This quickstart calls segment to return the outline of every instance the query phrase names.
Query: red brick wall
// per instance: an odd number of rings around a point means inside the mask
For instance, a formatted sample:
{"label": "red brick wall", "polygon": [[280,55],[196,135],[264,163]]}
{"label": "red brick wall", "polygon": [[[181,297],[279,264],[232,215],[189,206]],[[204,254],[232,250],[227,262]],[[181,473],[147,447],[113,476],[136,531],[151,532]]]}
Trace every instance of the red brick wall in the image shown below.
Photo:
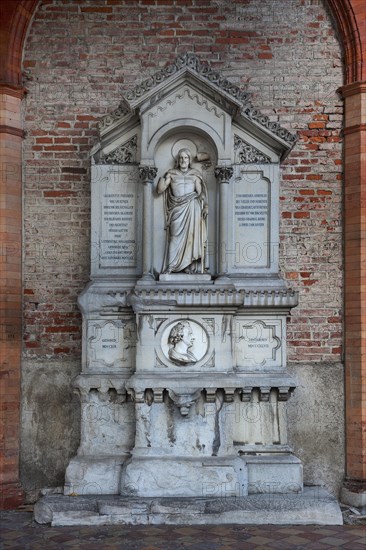
{"label": "red brick wall", "polygon": [[67,2],[43,1],[30,30],[24,58],[24,69],[29,72],[28,93],[25,104],[25,150],[25,354],[30,359],[49,357],[49,361],[80,357],[80,320],[75,298],[88,280],[89,228],[89,151],[97,139],[96,121],[117,106],[123,93],[181,53],[194,50],[197,55],[207,59],[228,78],[245,87],[253,94],[253,103],[273,120],[299,134],[299,140],[283,167],[281,190],[281,269],[290,286],[300,291],[300,305],[294,312],[289,325],[289,359],[302,362],[332,362],[341,360],[342,325],[341,174],[341,147],[342,103],[334,91],[342,84],[341,52],[331,22],[321,1],[288,0],[284,18],[282,1],[245,1],[190,0],[174,3],[169,0]]}

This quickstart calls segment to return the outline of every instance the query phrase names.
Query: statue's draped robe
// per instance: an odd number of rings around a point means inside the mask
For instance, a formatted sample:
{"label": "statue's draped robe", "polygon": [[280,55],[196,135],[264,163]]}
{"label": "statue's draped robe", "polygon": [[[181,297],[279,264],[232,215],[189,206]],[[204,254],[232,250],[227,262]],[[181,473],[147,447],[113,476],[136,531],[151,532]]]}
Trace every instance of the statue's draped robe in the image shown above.
{"label": "statue's draped robe", "polygon": [[195,170],[191,169],[187,172],[183,173],[178,169],[173,169],[168,172],[171,177],[177,180],[194,181],[198,176],[202,185],[202,192],[199,196],[195,191],[180,197],[173,196],[170,184],[165,193],[166,228],[167,230],[167,247],[165,259],[165,270],[169,272],[179,272],[188,268],[197,272],[202,270],[201,265],[197,264],[203,257],[204,267],[206,269],[205,251],[207,244],[207,234],[206,219],[202,217],[203,205],[207,203],[207,193],[205,185],[199,172]]}

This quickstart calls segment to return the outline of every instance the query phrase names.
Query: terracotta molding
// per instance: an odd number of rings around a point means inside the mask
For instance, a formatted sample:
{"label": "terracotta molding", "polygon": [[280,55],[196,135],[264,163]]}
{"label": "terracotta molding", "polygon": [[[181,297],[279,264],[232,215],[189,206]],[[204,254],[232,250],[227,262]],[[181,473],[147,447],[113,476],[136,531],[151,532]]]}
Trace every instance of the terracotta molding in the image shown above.
{"label": "terracotta molding", "polygon": [[344,129],[343,132],[344,135],[347,135],[355,133],[359,133],[365,131],[366,131],[366,124],[364,123],[362,124],[354,125]]}
{"label": "terracotta molding", "polygon": [[14,86],[10,84],[4,83],[0,83],[0,94],[5,94],[19,99],[23,99],[27,91],[24,87],[18,86]]}
{"label": "terracotta molding", "polygon": [[17,136],[22,138],[22,140],[25,136],[25,132],[21,129],[7,125],[0,125],[0,134],[9,134]]}
{"label": "terracotta molding", "polygon": [[0,71],[0,81],[16,86],[21,86],[22,82],[21,64],[22,60],[23,46],[29,25],[38,5],[39,0],[19,0],[3,1],[1,6],[3,23],[1,29],[0,41],[1,49],[1,59],[2,65]]}
{"label": "terracotta molding", "polygon": [[342,96],[343,98],[350,97],[354,95],[356,95],[366,93],[366,81],[357,81],[359,82],[354,82],[341,87],[337,90]]}

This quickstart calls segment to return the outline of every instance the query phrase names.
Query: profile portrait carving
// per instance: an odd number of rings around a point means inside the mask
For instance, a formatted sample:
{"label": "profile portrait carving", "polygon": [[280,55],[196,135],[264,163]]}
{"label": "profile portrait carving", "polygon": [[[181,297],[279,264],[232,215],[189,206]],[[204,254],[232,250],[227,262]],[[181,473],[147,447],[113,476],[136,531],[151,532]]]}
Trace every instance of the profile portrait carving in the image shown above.
{"label": "profile portrait carving", "polygon": [[169,345],[168,355],[172,362],[179,364],[183,364],[196,363],[198,360],[192,351],[195,338],[189,321],[185,320],[181,321],[174,325],[169,334],[168,339],[168,347]]}

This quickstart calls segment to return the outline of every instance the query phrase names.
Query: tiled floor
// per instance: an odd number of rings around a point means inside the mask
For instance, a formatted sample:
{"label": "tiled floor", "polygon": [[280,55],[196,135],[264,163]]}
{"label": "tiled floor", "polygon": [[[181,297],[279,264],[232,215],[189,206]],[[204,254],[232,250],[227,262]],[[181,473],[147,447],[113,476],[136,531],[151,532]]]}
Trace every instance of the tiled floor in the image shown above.
{"label": "tiled floor", "polygon": [[31,511],[11,511],[0,513],[0,549],[17,549],[21,550],[34,549],[50,550],[55,549],[83,549],[88,550],[99,549],[152,550],[208,550],[275,549],[309,549],[313,550],[345,548],[351,550],[366,550],[366,525],[322,526],[243,526],[235,525],[213,526],[131,526],[85,527],[54,527],[38,525],[33,521]]}

